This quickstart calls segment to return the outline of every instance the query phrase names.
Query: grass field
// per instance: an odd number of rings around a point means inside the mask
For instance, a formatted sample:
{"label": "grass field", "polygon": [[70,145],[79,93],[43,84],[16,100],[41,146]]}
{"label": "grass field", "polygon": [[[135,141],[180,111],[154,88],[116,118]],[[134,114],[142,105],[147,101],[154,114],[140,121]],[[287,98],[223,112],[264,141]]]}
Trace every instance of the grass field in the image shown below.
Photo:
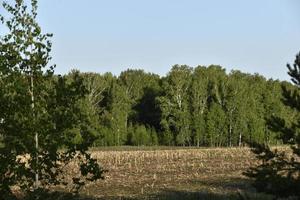
{"label": "grass field", "polygon": [[155,200],[188,199],[188,200],[201,199],[214,199],[218,200],[227,199],[271,199],[271,197],[266,195],[256,193],[251,186],[251,181],[241,174],[251,166],[255,166],[258,162],[248,148],[216,148],[212,149],[182,148],[133,148],[128,147],[115,149],[111,148],[94,149],[92,152],[93,157],[97,158],[103,167],[109,171],[105,175],[105,180],[101,180],[86,186],[80,191],[80,198],[87,199],[151,199]]}

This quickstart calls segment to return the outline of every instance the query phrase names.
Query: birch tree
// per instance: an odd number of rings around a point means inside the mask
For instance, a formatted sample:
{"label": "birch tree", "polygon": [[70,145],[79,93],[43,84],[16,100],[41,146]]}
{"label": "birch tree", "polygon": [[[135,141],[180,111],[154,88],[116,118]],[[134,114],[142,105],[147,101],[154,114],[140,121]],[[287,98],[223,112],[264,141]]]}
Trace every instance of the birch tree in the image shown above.
{"label": "birch tree", "polygon": [[[36,21],[37,13],[37,0],[32,0],[30,5],[26,5],[24,0],[16,0],[13,5],[3,1],[3,6],[7,13],[6,17],[0,16],[2,27],[7,27],[8,33],[0,38],[0,88],[1,119],[0,128],[3,138],[3,145],[0,149],[0,194],[5,195],[11,193],[11,185],[19,186],[25,191],[35,190],[64,182],[59,176],[62,171],[62,166],[76,157],[80,162],[79,176],[72,179],[78,189],[85,181],[101,179],[103,171],[98,164],[87,152],[89,145],[93,142],[94,138],[89,128],[86,116],[78,114],[78,100],[86,94],[86,90],[80,78],[76,75],[72,81],[68,82],[65,77],[60,76],[56,79],[53,78],[54,66],[47,67],[51,58],[50,53],[52,45],[50,39],[53,34],[43,34],[40,27]],[[80,124],[80,134],[83,140],[80,144],[75,145],[71,142],[72,130],[75,124]],[[63,146],[66,151],[59,151]]]}

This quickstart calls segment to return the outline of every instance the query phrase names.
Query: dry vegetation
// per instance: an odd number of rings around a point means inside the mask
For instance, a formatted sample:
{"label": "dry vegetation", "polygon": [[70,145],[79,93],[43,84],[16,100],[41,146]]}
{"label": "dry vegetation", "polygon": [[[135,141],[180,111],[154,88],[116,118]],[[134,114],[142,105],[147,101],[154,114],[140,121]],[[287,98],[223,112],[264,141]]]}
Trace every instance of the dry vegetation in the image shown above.
{"label": "dry vegetation", "polygon": [[231,148],[197,149],[193,149],[150,149],[134,150],[130,149],[122,150],[101,149],[92,151],[92,155],[97,158],[104,168],[110,170],[106,174],[105,179],[88,185],[82,189],[81,194],[97,199],[245,199],[240,196],[252,197],[250,199],[267,199],[268,197],[260,194],[256,194],[251,185],[250,181],[241,174],[250,167],[257,163],[254,156],[248,148]]}
{"label": "dry vegetation", "polygon": [[[96,182],[88,184],[82,188],[79,195],[73,196],[67,188],[54,187],[49,195],[45,194],[42,199],[59,199],[63,200],[67,199],[80,200],[86,199],[93,200],[119,199],[134,200],[142,199],[161,200],[185,199],[190,200],[202,199],[223,200],[225,199],[234,200],[258,199],[256,200],[273,199],[272,196],[257,193],[251,186],[251,181],[242,174],[250,167],[256,166],[259,162],[249,148],[189,148],[167,147],[106,147],[108,148],[94,149],[91,152],[93,157],[97,159],[102,166],[109,171],[105,175],[105,180],[100,180]],[[78,175],[78,166],[74,161],[65,169],[66,171],[62,176],[66,180]],[[277,149],[290,152],[290,149],[286,147],[280,147]],[[32,199],[30,196],[25,199]]]}

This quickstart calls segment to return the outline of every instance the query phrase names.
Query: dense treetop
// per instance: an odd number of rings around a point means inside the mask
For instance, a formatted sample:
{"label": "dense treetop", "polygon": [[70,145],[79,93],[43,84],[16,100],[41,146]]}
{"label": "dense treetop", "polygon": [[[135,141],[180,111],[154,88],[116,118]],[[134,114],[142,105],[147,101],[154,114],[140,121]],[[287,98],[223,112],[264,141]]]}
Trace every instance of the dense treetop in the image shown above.
{"label": "dense treetop", "polygon": [[[119,76],[115,76],[110,73],[103,74],[91,73],[79,73],[88,89],[88,95],[82,99],[82,110],[87,110],[97,129],[98,138],[93,146],[122,145],[165,145],[198,146],[240,146],[247,142],[255,142],[269,144],[279,144],[284,141],[277,139],[279,133],[269,128],[267,121],[274,116],[279,116],[286,119],[289,125],[296,116],[296,112],[282,103],[282,88],[296,88],[288,82],[269,79],[269,80],[258,74],[249,74],[238,71],[227,73],[225,69],[218,65],[200,66],[194,68],[184,65],[175,65],[166,76],[162,77],[152,73],[147,73],[142,70],[129,69],[122,72]],[[68,76],[72,77],[72,71]],[[76,137],[79,141],[81,137]]]}

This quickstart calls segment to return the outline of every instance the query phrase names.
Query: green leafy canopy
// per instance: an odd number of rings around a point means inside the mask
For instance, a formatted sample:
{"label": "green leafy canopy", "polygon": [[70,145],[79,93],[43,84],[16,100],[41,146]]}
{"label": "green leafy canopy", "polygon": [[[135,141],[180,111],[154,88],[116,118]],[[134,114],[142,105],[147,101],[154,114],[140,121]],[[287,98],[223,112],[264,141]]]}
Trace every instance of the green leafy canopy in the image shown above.
{"label": "green leafy canopy", "polygon": [[[88,117],[80,112],[79,99],[86,95],[87,91],[83,84],[82,78],[75,72],[71,80],[61,76],[53,76],[55,66],[47,67],[50,60],[51,40],[52,34],[43,34],[40,27],[36,21],[37,11],[37,0],[31,0],[31,4],[27,5],[24,0],[16,0],[13,5],[4,1],[2,5],[7,12],[7,16],[0,16],[3,27],[7,27],[8,33],[0,38],[0,134],[2,135],[0,153],[0,195],[11,194],[11,186],[20,186],[23,192],[68,182],[61,175],[64,166],[77,159],[80,174],[72,180],[76,190],[86,181],[93,181],[103,177],[103,170],[87,151],[89,147],[96,138]],[[82,139],[81,142],[75,144],[71,139],[74,135],[75,126]]]}

